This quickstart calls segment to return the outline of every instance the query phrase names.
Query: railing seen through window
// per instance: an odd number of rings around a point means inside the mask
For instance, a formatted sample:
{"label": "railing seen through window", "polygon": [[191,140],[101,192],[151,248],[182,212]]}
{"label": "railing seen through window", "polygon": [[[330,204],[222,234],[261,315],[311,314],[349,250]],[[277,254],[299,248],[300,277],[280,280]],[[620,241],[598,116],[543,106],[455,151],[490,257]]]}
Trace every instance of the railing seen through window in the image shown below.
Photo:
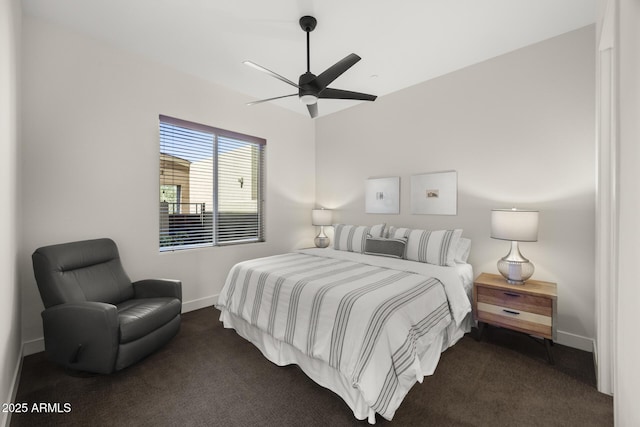
{"label": "railing seen through window", "polygon": [[160,202],[159,211],[160,219],[159,242],[160,251],[219,245],[264,241],[264,162],[266,143],[263,139],[160,115]]}

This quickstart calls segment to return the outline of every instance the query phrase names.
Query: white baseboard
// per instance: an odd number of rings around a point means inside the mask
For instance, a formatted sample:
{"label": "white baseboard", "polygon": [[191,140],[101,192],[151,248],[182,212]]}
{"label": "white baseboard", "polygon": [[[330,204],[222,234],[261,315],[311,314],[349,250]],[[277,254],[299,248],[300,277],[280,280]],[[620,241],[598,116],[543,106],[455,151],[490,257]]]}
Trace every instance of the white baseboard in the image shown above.
{"label": "white baseboard", "polygon": [[[15,402],[16,397],[19,385],[23,362],[24,346],[23,346],[18,357],[17,363],[12,380],[11,387],[8,394],[7,399],[2,401],[7,403],[11,402]],[[0,426],[6,427],[10,427],[11,417],[11,412],[6,412],[4,413],[0,413]]]}
{"label": "white baseboard", "polygon": [[45,348],[44,343],[44,338],[38,338],[33,340],[23,342],[22,347],[23,353],[23,357],[31,355],[36,353],[43,352]]}
{"label": "white baseboard", "polygon": [[183,302],[182,307],[182,313],[185,313],[203,308],[212,306],[216,304],[219,296],[218,294],[213,295],[186,302]]}
{"label": "white baseboard", "polygon": [[593,352],[595,343],[593,339],[578,335],[562,331],[557,331],[557,337],[556,342],[563,345],[574,348],[589,352]]}
{"label": "white baseboard", "polygon": [[[218,294],[184,302],[182,303],[182,313],[185,313],[212,306],[216,304],[218,299]],[[33,340],[23,342],[22,352],[22,356],[27,356],[44,351],[44,338],[38,338]]]}

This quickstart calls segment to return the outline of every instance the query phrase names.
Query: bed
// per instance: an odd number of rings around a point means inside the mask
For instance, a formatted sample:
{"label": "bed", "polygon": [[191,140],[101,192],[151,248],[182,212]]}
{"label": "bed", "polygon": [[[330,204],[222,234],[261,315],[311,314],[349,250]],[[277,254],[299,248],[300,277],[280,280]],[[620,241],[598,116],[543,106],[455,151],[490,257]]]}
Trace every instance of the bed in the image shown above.
{"label": "bed", "polygon": [[390,421],[412,386],[434,372],[442,351],[456,343],[470,328],[472,323],[470,297],[473,274],[471,266],[466,263],[445,266],[343,250],[313,248],[290,253],[245,261],[237,264],[230,271],[216,306],[221,312],[220,319],[226,328],[233,328],[241,336],[253,343],[267,359],[280,366],[296,364],[314,381],[338,394],[347,404],[356,418],[374,424],[376,412]]}

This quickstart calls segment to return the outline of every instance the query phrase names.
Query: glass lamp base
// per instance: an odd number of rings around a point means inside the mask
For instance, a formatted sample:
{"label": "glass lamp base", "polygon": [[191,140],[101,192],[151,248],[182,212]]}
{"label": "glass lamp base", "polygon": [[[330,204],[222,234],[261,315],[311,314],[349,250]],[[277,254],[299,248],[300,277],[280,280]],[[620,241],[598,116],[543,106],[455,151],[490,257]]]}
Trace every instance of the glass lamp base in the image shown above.
{"label": "glass lamp base", "polygon": [[329,237],[325,234],[324,230],[324,226],[320,226],[320,231],[319,233],[314,240],[316,247],[321,248],[325,248],[329,246],[330,242],[330,241]]}
{"label": "glass lamp base", "polygon": [[520,253],[517,241],[512,241],[510,252],[504,257],[500,259],[497,263],[498,270],[508,283],[521,285],[532,276],[534,269],[534,265]]}
{"label": "glass lamp base", "polygon": [[509,261],[502,258],[497,263],[498,270],[508,283],[521,285],[533,275],[535,267],[530,261],[522,262]]}
{"label": "glass lamp base", "polygon": [[328,237],[324,236],[317,236],[314,240],[316,247],[320,248],[324,248],[328,247],[330,243],[330,239]]}

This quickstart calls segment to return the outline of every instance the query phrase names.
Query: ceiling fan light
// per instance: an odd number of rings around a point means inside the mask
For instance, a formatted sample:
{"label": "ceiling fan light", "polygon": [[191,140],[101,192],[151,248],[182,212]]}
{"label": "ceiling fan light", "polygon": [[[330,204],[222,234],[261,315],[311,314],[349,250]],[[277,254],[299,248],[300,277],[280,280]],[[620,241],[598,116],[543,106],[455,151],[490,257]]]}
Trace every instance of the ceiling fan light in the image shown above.
{"label": "ceiling fan light", "polygon": [[305,104],[307,105],[311,105],[316,103],[318,99],[315,95],[307,94],[305,95],[300,96],[300,101]]}

